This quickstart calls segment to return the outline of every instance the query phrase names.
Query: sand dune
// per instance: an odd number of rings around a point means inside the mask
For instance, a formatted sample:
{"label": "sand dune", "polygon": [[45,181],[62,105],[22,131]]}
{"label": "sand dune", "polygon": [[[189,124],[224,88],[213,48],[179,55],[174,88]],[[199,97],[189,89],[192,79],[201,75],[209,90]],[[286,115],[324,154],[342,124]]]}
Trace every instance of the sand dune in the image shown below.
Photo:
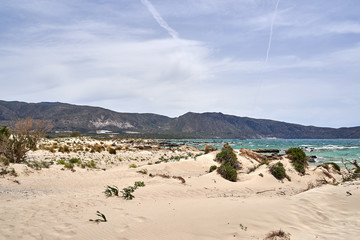
{"label": "sand dune", "polygon": [[[266,165],[257,168],[254,172],[248,173],[250,168],[258,163],[237,153],[243,165],[238,182],[229,182],[215,172],[208,172],[211,165],[218,165],[214,160],[216,152],[194,157],[201,152],[193,150],[118,150],[115,156],[107,153],[52,153],[42,150],[29,153],[29,159],[46,160],[75,157],[93,158],[97,161],[98,169],[74,167],[74,172],[68,169],[62,170],[63,166],[54,164],[49,168],[35,170],[22,164],[12,165],[20,176],[14,177],[7,175],[0,179],[0,239],[118,239],[123,240],[208,239],[264,239],[268,232],[281,229],[291,234],[291,239],[358,239],[360,222],[358,217],[360,212],[360,182],[351,182],[334,185],[328,184],[315,187],[322,180],[333,181],[323,174],[323,169],[308,168],[306,176],[299,176],[292,168],[287,159],[282,160],[292,180],[277,181],[270,173]],[[125,200],[120,197],[105,197],[104,190],[107,185],[115,185],[120,189],[133,185],[135,181],[142,181],[147,185],[135,190],[133,200]],[[166,154],[167,158],[180,155],[189,157],[153,164]],[[108,221],[96,223],[88,220],[98,218],[96,211],[103,213]],[[338,182],[341,176],[332,172]],[[129,168],[130,164],[137,164],[138,168]],[[146,169],[148,173],[142,174],[137,172]],[[178,178],[172,177],[183,177],[185,184]]]}

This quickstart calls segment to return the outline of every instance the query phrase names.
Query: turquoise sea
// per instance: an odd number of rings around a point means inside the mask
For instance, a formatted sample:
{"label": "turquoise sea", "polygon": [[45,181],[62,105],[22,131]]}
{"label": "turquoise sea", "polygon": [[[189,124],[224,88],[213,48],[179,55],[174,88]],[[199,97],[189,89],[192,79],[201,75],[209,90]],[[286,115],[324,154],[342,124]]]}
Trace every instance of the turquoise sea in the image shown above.
{"label": "turquoise sea", "polygon": [[283,151],[279,153],[284,153],[284,151],[291,147],[297,147],[301,148],[306,152],[307,156],[316,156],[316,164],[320,164],[324,162],[332,162],[341,163],[341,159],[355,160],[353,159],[360,160],[360,139],[250,139],[246,140],[222,139],[182,139],[180,140],[171,140],[172,143],[179,143],[194,146],[203,149],[205,145],[211,145],[220,149],[226,141],[235,149],[245,148],[254,149],[278,149]]}

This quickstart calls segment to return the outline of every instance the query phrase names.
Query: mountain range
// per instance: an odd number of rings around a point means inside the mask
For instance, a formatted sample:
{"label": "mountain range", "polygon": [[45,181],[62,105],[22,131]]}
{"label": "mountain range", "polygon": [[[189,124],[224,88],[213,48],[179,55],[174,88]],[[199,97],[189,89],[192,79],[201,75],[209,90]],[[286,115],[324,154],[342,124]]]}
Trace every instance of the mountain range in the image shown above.
{"label": "mountain range", "polygon": [[53,126],[52,132],[75,131],[79,131],[83,133],[110,132],[122,135],[133,135],[159,137],[196,138],[233,138],[248,139],[271,138],[298,139],[321,139],[344,138],[360,138],[360,127],[340,128],[330,128],[307,126],[271,120],[234,116],[221,113],[197,113],[189,112],[181,116],[174,118],[156,114],[142,113],[121,113],[98,107],[84,106],[55,102],[28,103],[15,101],[0,101],[0,124],[8,125],[16,119],[30,117],[34,119],[45,120],[50,121]]}

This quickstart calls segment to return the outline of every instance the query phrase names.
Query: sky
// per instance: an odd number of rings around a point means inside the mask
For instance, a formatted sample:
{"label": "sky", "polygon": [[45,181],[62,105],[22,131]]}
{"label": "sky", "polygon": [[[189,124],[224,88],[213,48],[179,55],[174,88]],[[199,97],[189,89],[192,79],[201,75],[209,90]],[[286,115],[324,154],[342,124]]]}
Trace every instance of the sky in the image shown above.
{"label": "sky", "polygon": [[0,0],[0,66],[1,100],[33,102],[61,102],[83,105],[97,106],[120,112],[154,113],[174,117],[190,112],[219,112],[237,116],[277,120],[286,122],[325,127],[345,127],[360,126],[360,0],[148,0]]}

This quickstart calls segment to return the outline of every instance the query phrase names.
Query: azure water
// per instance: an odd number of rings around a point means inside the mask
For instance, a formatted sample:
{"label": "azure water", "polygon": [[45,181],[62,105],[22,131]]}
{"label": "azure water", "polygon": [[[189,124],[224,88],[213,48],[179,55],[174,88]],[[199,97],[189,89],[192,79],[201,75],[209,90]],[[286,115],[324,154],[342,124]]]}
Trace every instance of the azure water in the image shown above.
{"label": "azure water", "polygon": [[197,147],[201,149],[206,145],[211,145],[220,149],[226,141],[235,149],[245,148],[254,149],[278,149],[283,152],[291,147],[298,147],[303,149],[308,156],[316,156],[316,163],[331,162],[341,163],[341,159],[354,160],[360,160],[360,139],[250,139],[246,140],[226,139],[183,139],[181,140],[170,140],[174,143],[181,143]]}

